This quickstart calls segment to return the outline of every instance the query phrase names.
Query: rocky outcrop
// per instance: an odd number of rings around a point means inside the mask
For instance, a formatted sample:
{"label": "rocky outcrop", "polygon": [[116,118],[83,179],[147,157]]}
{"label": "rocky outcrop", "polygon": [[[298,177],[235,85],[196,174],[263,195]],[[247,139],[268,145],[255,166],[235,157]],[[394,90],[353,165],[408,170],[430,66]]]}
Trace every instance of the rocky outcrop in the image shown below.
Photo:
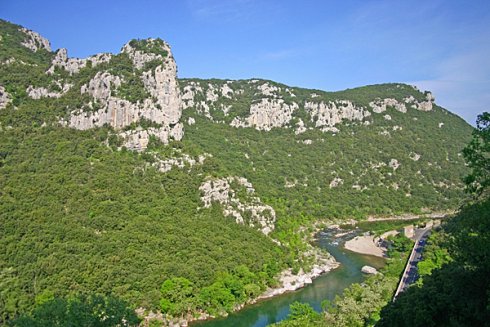
{"label": "rocky outcrop", "polygon": [[200,155],[195,158],[187,154],[181,154],[178,156],[173,157],[164,159],[160,159],[155,153],[154,156],[155,162],[151,165],[156,168],[161,172],[165,173],[171,170],[172,168],[177,167],[181,169],[185,168],[187,166],[191,168],[196,165],[203,165],[206,159],[213,156],[210,154],[206,153],[201,155]]}
{"label": "rocky outcrop", "polygon": [[398,111],[404,113],[406,113],[407,109],[404,103],[400,103],[395,99],[390,98],[386,98],[384,99],[377,99],[369,103],[369,105],[373,110],[376,113],[381,113],[386,111],[388,107],[392,107],[396,109]]}
{"label": "rocky outcrop", "polygon": [[391,167],[394,171],[398,169],[401,164],[399,163],[397,159],[391,159],[388,165],[390,167]]}
{"label": "rocky outcrop", "polygon": [[305,108],[310,114],[312,122],[315,122],[315,127],[324,127],[322,131],[330,131],[328,128],[336,125],[342,122],[342,120],[356,121],[361,121],[370,116],[370,112],[361,107],[355,106],[351,101],[343,100],[335,100],[337,101],[323,102],[317,102],[305,101]]}
{"label": "rocky outcrop", "polygon": [[161,126],[144,129],[139,128],[119,133],[126,140],[124,144],[127,148],[140,151],[146,149],[151,135],[155,136],[166,144],[172,139],[181,140],[183,136],[183,125],[179,122],[181,115],[181,97],[176,76],[177,70],[175,62],[171,54],[170,49],[166,43],[162,43],[162,52],[167,53],[166,57],[149,52],[147,57],[142,50],[136,50],[128,43],[123,47],[123,51],[132,59],[135,66],[142,68],[148,61],[157,60],[163,61],[154,68],[141,73],[141,79],[145,89],[151,96],[135,103],[117,97],[117,90],[125,82],[124,78],[105,72],[99,72],[86,84],[81,87],[81,93],[88,93],[100,109],[88,112],[81,109],[73,111],[70,118],[66,123],[71,127],[83,130],[103,126],[107,124],[116,129],[120,129],[132,124],[137,124],[142,118]]}
{"label": "rocky outcrop", "polygon": [[[238,224],[247,224],[252,227],[257,228],[267,236],[274,228],[274,223],[276,219],[276,215],[274,210],[271,206],[263,204],[260,199],[254,195],[255,191],[251,183],[242,177],[230,177],[219,179],[209,179],[202,184],[199,188],[202,194],[201,198],[205,208],[209,208],[213,202],[219,203],[223,208],[224,215],[233,217]],[[238,197],[240,193],[243,197]],[[245,191],[240,192],[240,189]]]}
{"label": "rocky outcrop", "polygon": [[369,105],[375,113],[380,113],[384,112],[391,107],[395,109],[400,112],[405,113],[407,112],[407,106],[411,107],[410,108],[422,111],[429,111],[433,109],[433,104],[435,99],[430,92],[425,92],[425,101],[419,101],[411,95],[404,98],[402,102],[392,98],[377,99],[369,103]]}
{"label": "rocky outcrop", "polygon": [[320,249],[311,247],[310,250],[305,253],[305,257],[309,257],[314,263],[310,271],[305,271],[302,269],[296,274],[293,273],[291,268],[284,271],[279,275],[279,287],[267,290],[266,292],[259,297],[259,299],[267,298],[288,292],[296,290],[312,283],[315,278],[339,266],[339,263],[329,254],[320,250]]}
{"label": "rocky outcrop", "polygon": [[307,128],[306,128],[304,123],[302,119],[299,119],[299,120],[296,124],[297,127],[295,131],[295,135],[298,135],[303,133],[306,132]]}
{"label": "rocky outcrop", "polygon": [[337,187],[341,185],[343,185],[343,179],[339,178],[340,177],[336,177],[330,182],[329,187],[331,189]]}
{"label": "rocky outcrop", "polygon": [[95,99],[100,100],[106,100],[110,98],[112,94],[112,91],[116,89],[121,86],[121,78],[118,76],[114,76],[107,72],[98,72],[89,82],[81,87],[81,93],[87,93]]}
{"label": "rocky outcrop", "polygon": [[293,112],[298,109],[298,104],[294,103],[288,104],[282,99],[274,99],[264,98],[259,102],[251,105],[250,110],[250,115],[245,118],[235,117],[230,125],[236,127],[254,127],[258,130],[270,131],[273,127],[282,127],[288,125],[292,118]]}
{"label": "rocky outcrop", "polygon": [[[154,61],[164,62],[165,57],[161,54],[166,54],[165,58],[166,57],[171,53],[169,45],[165,42],[160,39],[154,39],[150,38],[145,40],[134,40],[127,43],[122,48],[121,52],[128,54],[134,65],[136,69],[142,69],[146,63]],[[144,41],[146,50],[138,50],[135,45]],[[155,53],[151,51],[147,51],[154,47],[157,48],[160,53]],[[133,42],[135,43],[133,46]]]}
{"label": "rocky outcrop", "polygon": [[70,90],[73,85],[68,83],[63,85],[59,82],[56,82],[57,87],[62,90],[58,92],[54,91],[51,91],[44,87],[33,87],[32,85],[27,88],[26,91],[29,97],[33,99],[50,98],[58,98],[60,97]]}
{"label": "rocky outcrop", "polygon": [[50,42],[45,38],[36,32],[29,30],[25,28],[20,28],[20,31],[24,33],[26,36],[25,40],[21,42],[22,45],[34,52],[36,52],[41,49],[42,49],[46,50],[50,52],[52,51],[51,49]]}
{"label": "rocky outcrop", "polygon": [[418,161],[421,157],[421,155],[414,152],[410,152],[409,156],[411,160],[416,161]]}
{"label": "rocky outcrop", "polygon": [[5,88],[2,86],[0,86],[0,109],[4,109],[11,101],[11,98],[8,92],[6,92]]}
{"label": "rocky outcrop", "polygon": [[182,124],[177,124],[173,126],[164,126],[157,128],[150,128],[144,129],[139,127],[134,130],[125,131],[118,134],[124,139],[123,146],[130,150],[138,151],[142,151],[146,149],[149,143],[151,135],[160,140],[167,145],[170,139],[178,140],[182,139],[184,133]]}
{"label": "rocky outcrop", "polygon": [[86,67],[88,62],[94,67],[102,63],[108,62],[112,59],[112,55],[108,53],[103,53],[92,56],[84,59],[74,58],[68,58],[67,54],[67,50],[64,48],[60,48],[62,49],[57,50],[50,67],[46,73],[49,74],[53,74],[56,67],[64,69],[70,73],[70,75],[78,73],[82,68]]}

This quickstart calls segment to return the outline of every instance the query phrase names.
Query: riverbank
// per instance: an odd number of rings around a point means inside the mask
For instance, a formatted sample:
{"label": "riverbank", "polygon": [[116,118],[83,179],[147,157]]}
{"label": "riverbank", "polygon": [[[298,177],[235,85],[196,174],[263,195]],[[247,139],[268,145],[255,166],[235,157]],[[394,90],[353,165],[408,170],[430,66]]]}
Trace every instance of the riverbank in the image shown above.
{"label": "riverbank", "polygon": [[280,274],[279,279],[280,286],[278,287],[268,289],[255,300],[257,301],[300,289],[313,282],[314,279],[338,267],[340,264],[327,252],[317,248],[312,248],[305,256],[314,257],[315,262],[310,271],[306,272],[301,268],[297,274],[293,274],[292,268],[287,269]]}

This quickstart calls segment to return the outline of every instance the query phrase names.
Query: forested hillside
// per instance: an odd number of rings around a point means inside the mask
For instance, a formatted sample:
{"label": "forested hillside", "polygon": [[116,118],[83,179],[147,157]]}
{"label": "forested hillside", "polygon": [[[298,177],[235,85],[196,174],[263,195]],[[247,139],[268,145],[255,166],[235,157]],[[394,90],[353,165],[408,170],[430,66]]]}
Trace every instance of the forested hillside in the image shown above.
{"label": "forested hillside", "polygon": [[122,47],[120,54],[98,54],[85,59],[69,58],[64,48],[52,53],[49,42],[36,33],[0,20],[0,324],[9,321],[54,298],[96,294],[121,299],[132,309],[159,310],[176,317],[190,317],[198,313],[224,314],[263,292],[267,287],[276,286],[278,272],[291,267],[296,272],[314,264],[307,241],[314,223],[379,215],[426,212],[458,208],[463,196],[462,178],[467,172],[460,152],[469,139],[472,128],[460,118],[435,104],[432,95],[405,84],[383,84],[336,92],[302,89],[259,79],[238,81],[178,79],[170,46],[160,39],[132,40]]}

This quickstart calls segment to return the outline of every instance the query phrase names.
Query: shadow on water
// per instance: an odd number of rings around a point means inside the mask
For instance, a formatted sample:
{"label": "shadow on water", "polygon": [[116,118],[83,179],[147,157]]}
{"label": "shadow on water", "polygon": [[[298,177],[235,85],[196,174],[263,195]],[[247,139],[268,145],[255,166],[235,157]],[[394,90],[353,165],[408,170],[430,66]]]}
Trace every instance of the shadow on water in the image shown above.
{"label": "shadow on water", "polygon": [[[342,266],[326,274],[315,279],[313,283],[299,290],[261,301],[255,304],[247,306],[239,312],[232,313],[228,317],[224,318],[192,323],[191,327],[226,327],[230,326],[245,327],[262,327],[272,323],[278,322],[286,318],[289,313],[289,305],[296,301],[311,304],[317,311],[321,311],[321,302],[326,299],[333,300],[335,296],[341,294],[343,290],[353,283],[360,282],[366,277],[361,272],[362,266],[369,265],[380,269],[385,263],[384,259],[376,257],[354,253],[343,249],[342,245],[345,239],[335,239],[333,235],[335,231],[327,231],[319,234],[318,245],[331,253]],[[347,238],[352,237],[351,233]]]}

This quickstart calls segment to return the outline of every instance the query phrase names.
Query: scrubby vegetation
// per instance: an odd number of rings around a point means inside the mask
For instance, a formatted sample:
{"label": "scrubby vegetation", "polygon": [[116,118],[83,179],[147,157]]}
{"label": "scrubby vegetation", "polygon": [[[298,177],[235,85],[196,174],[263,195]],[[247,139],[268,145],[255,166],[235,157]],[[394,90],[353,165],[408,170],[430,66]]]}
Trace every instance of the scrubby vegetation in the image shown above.
{"label": "scrubby vegetation", "polygon": [[[46,74],[54,54],[43,50],[33,52],[20,45],[24,37],[17,26],[0,20],[0,83],[13,99],[0,113],[0,325],[21,316],[18,325],[51,316],[54,322],[62,315],[73,319],[71,308],[88,308],[117,298],[117,308],[140,307],[178,317],[190,316],[203,312],[218,315],[232,310],[276,283],[275,278],[281,270],[291,266],[295,271],[312,265],[311,259],[303,257],[311,225],[318,221],[392,214],[456,208],[462,196],[460,179],[467,171],[458,153],[469,138],[471,128],[459,118],[438,107],[432,112],[410,111],[404,115],[393,110],[390,122],[378,115],[371,125],[342,124],[338,135],[311,129],[297,136],[292,129],[277,129],[267,132],[246,128],[237,128],[205,118],[192,107],[184,110],[182,122],[191,117],[197,122],[186,127],[184,140],[166,146],[152,138],[147,152],[137,153],[118,149],[122,142],[109,126],[80,132],[64,127],[59,120],[68,118],[72,110],[94,111],[101,108],[88,94],[81,94],[80,89],[98,73],[106,71],[123,79],[122,85],[112,94],[133,102],[141,101],[149,96],[136,69],[126,54],[113,55],[111,61],[94,66],[88,65],[73,75],[58,67],[51,76]],[[251,182],[262,202],[273,207],[277,217],[276,227],[269,237],[224,215],[219,204],[203,210],[199,186],[208,177],[243,176]],[[409,86],[397,87],[387,84],[332,93],[315,91],[322,100],[347,98],[361,105],[373,97],[391,96],[397,98],[412,94],[424,96]],[[252,102],[259,100],[247,81],[237,81],[229,85],[234,90],[245,89],[227,116],[214,107],[210,110],[227,124],[232,116],[245,116]],[[162,173],[152,166],[156,155],[163,160],[178,153],[194,156],[210,154],[203,164]],[[31,99],[26,90],[30,85],[57,92],[64,84],[72,84],[71,89],[58,98]],[[163,41],[134,40],[130,46],[167,57],[161,46]],[[312,90],[291,88],[299,99],[311,97]],[[142,120],[139,125],[129,125],[127,129],[158,127],[154,122]],[[294,123],[300,118],[311,124],[308,113],[300,109]],[[334,188],[329,185],[336,176],[344,182]],[[337,300],[331,308],[333,316],[343,300]],[[395,158],[401,165],[395,169],[387,164]],[[297,316],[310,309],[297,305]],[[292,103],[293,96],[284,93],[285,102]],[[422,155],[419,161],[411,159],[412,152]],[[216,105],[225,104],[231,99],[219,99]],[[157,67],[153,60],[143,70]],[[391,130],[389,138],[381,132]],[[314,142],[310,145],[303,144],[308,139]],[[404,127],[394,132],[395,125]],[[181,80],[182,87],[190,81]],[[224,81],[210,80],[220,85]]]}

